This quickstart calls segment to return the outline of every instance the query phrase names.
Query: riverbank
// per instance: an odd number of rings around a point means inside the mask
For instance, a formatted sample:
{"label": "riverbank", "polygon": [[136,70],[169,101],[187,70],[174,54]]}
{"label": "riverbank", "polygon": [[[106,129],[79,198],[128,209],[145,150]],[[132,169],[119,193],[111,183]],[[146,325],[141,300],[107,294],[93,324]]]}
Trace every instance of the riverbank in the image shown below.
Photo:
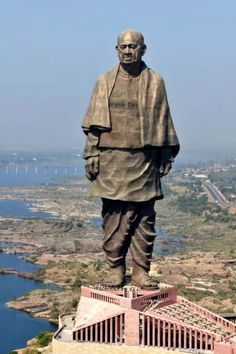
{"label": "riverbank", "polygon": [[0,286],[1,290],[0,295],[0,319],[1,317],[0,326],[0,354],[4,354],[8,353],[15,348],[23,347],[28,340],[36,335],[40,332],[47,331],[55,331],[57,327],[55,324],[49,323],[47,319],[35,317],[33,317],[24,311],[18,311],[12,308],[7,308],[6,303],[14,298],[19,298],[31,292],[36,289],[45,289],[49,290],[49,286],[37,281],[30,279],[20,277],[13,274],[0,274]]}
{"label": "riverbank", "polygon": [[34,274],[26,272],[15,271],[17,270],[13,269],[7,268],[0,268],[0,274],[7,274],[16,275],[22,277],[26,279],[35,279],[35,278]]}
{"label": "riverbank", "polygon": [[[52,294],[56,294],[59,297],[64,295],[64,291],[58,291],[52,283],[44,280],[43,284],[53,285],[55,289],[54,290],[50,289],[38,289],[24,295],[16,299],[9,301],[5,304],[7,308],[12,308],[16,310],[23,311],[29,314],[34,317],[36,317],[47,320],[51,323],[58,324],[58,319],[52,318],[52,313],[50,312],[51,306],[49,305]],[[30,280],[38,281],[43,282],[39,280],[39,276],[37,270],[35,273],[18,271],[14,269],[6,268],[0,268],[0,275],[8,275],[15,276]]]}

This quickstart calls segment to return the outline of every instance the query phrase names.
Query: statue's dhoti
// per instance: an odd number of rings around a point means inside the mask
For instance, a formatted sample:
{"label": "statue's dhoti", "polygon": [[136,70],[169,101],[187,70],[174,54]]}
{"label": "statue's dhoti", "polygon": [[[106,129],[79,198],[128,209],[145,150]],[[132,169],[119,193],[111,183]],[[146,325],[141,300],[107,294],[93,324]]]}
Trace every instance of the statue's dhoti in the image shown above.
{"label": "statue's dhoti", "polygon": [[155,220],[154,199],[143,202],[136,202],[116,201],[107,199],[103,199],[103,207],[102,211],[103,221],[104,237],[103,246],[108,264],[112,268],[122,267],[125,274],[125,258],[129,247],[133,261],[133,268],[143,269],[145,273],[149,272],[155,236]]}

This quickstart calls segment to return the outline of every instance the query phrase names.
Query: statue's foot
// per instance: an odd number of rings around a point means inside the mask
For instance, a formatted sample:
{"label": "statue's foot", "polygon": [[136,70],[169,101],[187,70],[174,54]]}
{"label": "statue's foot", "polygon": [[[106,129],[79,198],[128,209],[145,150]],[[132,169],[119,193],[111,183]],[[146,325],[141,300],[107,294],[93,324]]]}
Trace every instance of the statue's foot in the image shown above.
{"label": "statue's foot", "polygon": [[157,280],[152,279],[146,271],[142,269],[140,269],[138,273],[136,271],[132,276],[132,284],[144,290],[155,290],[159,289],[159,284]]}
{"label": "statue's foot", "polygon": [[122,287],[125,285],[125,272],[124,267],[117,267],[115,268],[111,268],[109,273],[106,277],[102,283],[102,285],[106,286],[107,287],[115,287],[113,288]]}

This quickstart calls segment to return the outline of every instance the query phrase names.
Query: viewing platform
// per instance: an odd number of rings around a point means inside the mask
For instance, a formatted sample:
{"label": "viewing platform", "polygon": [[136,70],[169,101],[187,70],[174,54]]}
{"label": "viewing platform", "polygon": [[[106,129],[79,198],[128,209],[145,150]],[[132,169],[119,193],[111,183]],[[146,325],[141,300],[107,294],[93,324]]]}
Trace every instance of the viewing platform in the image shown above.
{"label": "viewing platform", "polygon": [[153,291],[145,291],[133,286],[126,286],[122,289],[113,290],[100,287],[82,287],[80,301],[75,315],[61,315],[59,322],[59,329],[56,333],[53,340],[53,353],[72,354],[79,350],[81,354],[90,352],[99,353],[140,353],[148,351],[148,353],[172,353],[188,352],[193,353],[236,354],[236,324],[221,317],[177,295],[177,288],[164,284],[160,284],[160,289]]}

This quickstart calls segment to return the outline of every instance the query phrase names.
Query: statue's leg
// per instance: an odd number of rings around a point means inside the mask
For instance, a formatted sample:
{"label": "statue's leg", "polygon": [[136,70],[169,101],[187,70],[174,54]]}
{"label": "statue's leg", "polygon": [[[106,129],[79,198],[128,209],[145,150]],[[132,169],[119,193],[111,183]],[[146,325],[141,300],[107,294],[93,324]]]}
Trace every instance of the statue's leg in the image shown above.
{"label": "statue's leg", "polygon": [[158,288],[158,282],[154,281],[149,275],[150,265],[152,257],[153,247],[156,234],[155,231],[155,218],[156,214],[154,208],[155,200],[151,200],[147,202],[138,203],[139,214],[138,219],[137,226],[133,235],[131,241],[130,249],[133,261],[132,283],[144,289],[149,290]]}
{"label": "statue's leg", "polygon": [[110,267],[110,274],[108,275],[103,283],[104,285],[112,287],[118,287],[124,285],[125,281],[125,273],[126,269],[125,264],[125,259],[128,249],[130,245],[131,232],[136,218],[137,217],[133,203],[128,203],[128,202],[103,199],[103,211],[102,209],[103,223],[104,236],[103,243],[103,248],[105,252],[107,262]]}

